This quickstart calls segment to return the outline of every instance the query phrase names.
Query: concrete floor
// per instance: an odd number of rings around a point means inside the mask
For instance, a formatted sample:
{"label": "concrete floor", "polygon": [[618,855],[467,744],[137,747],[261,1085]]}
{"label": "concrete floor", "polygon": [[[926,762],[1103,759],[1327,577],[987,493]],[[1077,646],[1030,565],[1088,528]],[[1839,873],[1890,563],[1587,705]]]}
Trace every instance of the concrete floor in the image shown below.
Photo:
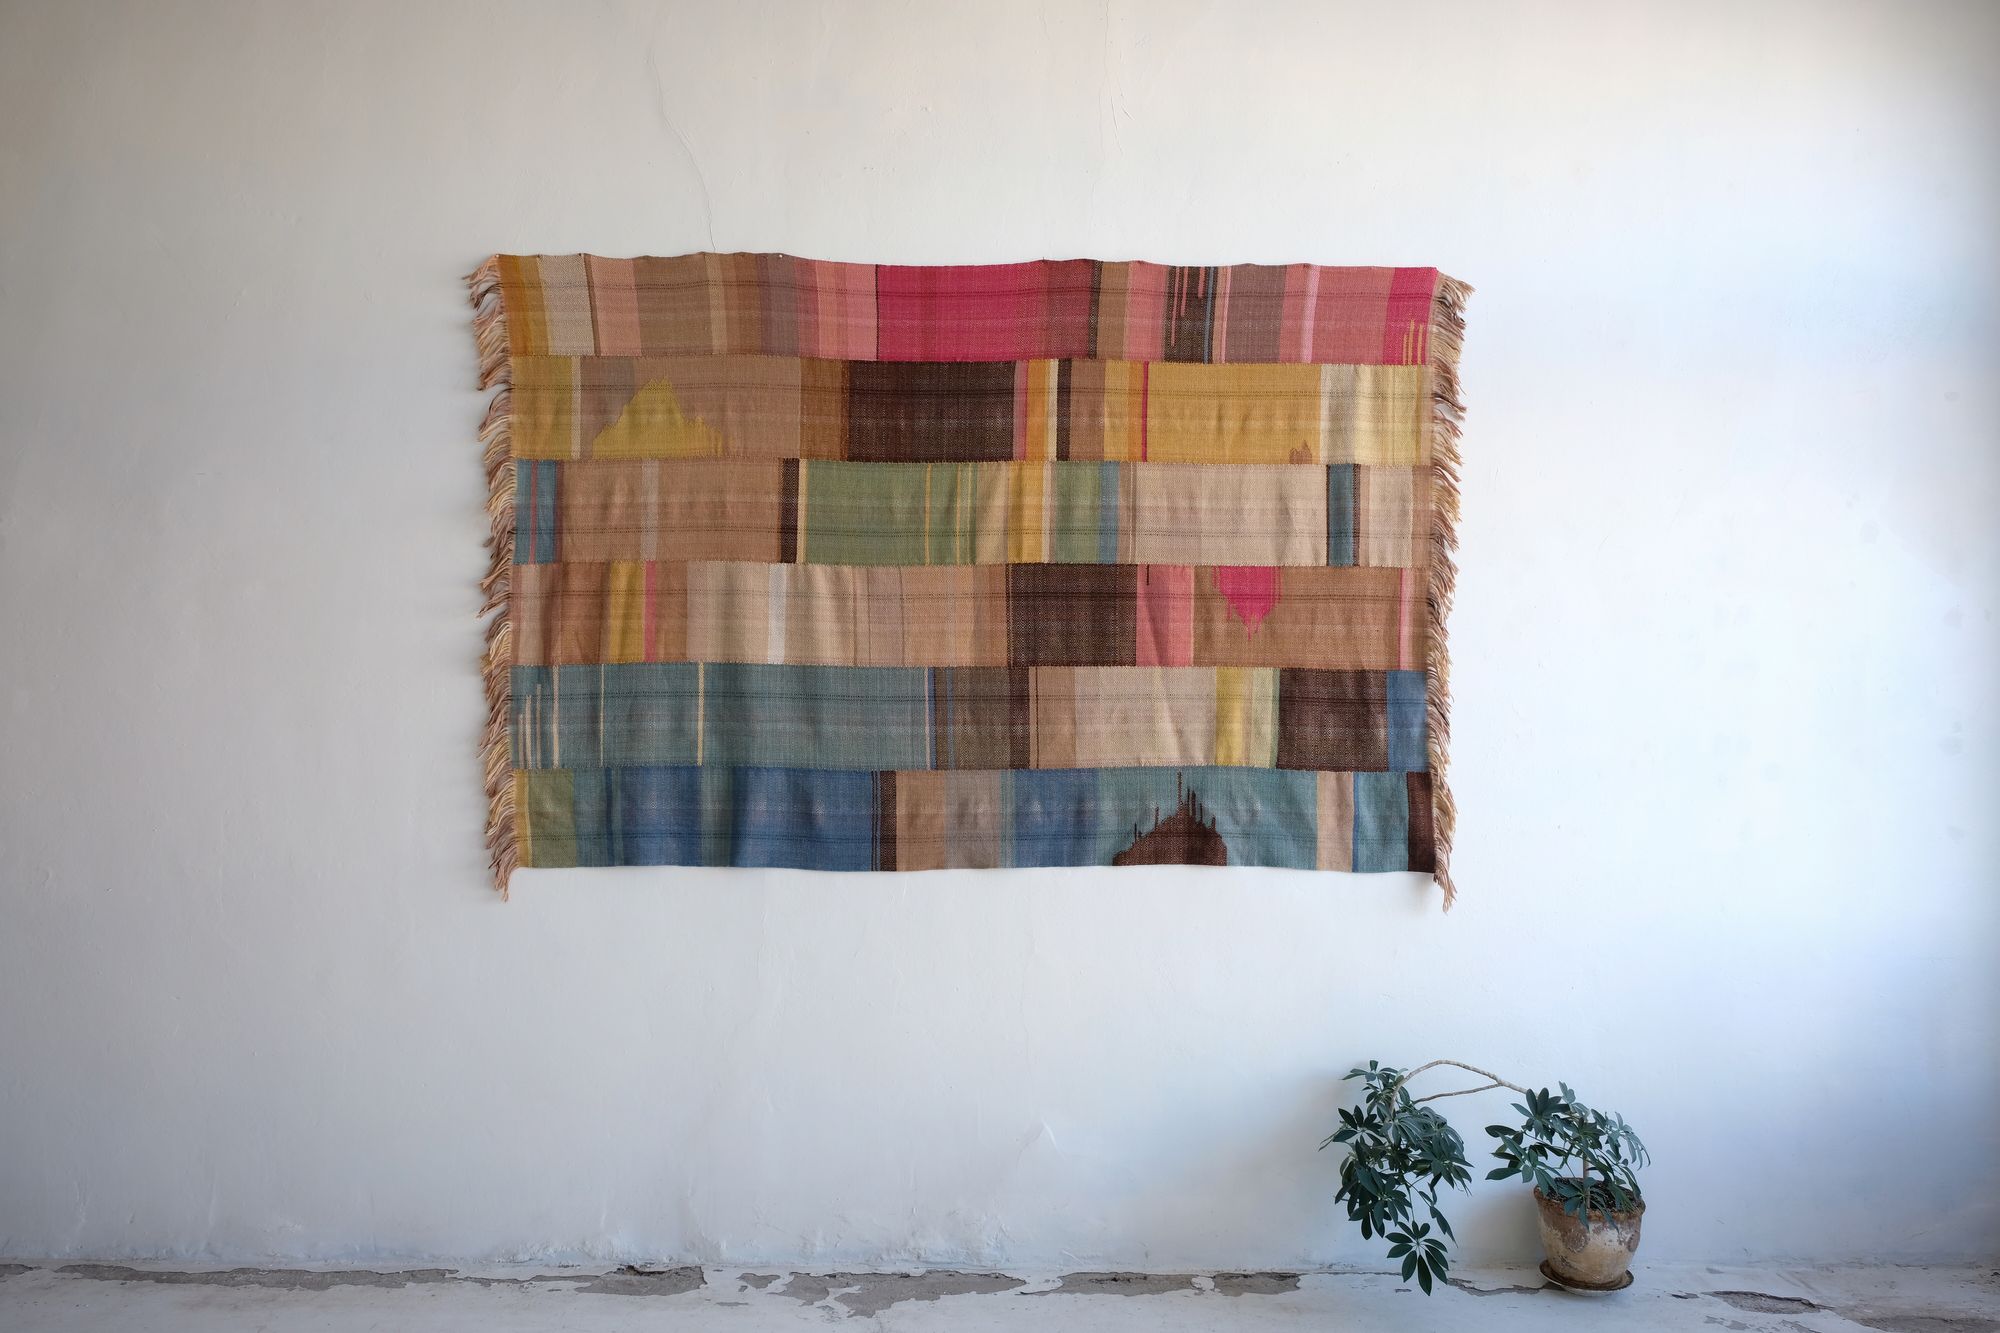
{"label": "concrete floor", "polygon": [[1547,1287],[1533,1271],[1476,1271],[1429,1299],[1389,1274],[1203,1274],[1074,1273],[1049,1277],[956,1269],[912,1273],[784,1273],[753,1269],[451,1270],[172,1269],[162,1266],[0,1264],[0,1327],[9,1333],[307,1331],[408,1329],[418,1333],[585,1333],[624,1329],[762,1330],[850,1323],[905,1330],[1210,1330],[1311,1329],[1356,1333],[1386,1331],[1628,1328],[1743,1333],[2000,1333],[2000,1268],[1741,1268],[1645,1266],[1631,1290],[1613,1296],[1582,1296]]}

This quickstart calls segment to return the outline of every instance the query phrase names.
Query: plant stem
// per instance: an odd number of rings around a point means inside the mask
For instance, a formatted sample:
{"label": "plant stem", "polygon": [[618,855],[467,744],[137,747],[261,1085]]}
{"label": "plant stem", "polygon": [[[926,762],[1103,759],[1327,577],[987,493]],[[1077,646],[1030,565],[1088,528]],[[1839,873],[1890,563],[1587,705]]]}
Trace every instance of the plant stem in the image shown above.
{"label": "plant stem", "polygon": [[1503,1087],[1526,1096],[1528,1090],[1505,1080],[1489,1071],[1458,1061],[1449,1059],[1437,1059],[1412,1069],[1390,1084],[1385,1091],[1385,1097],[1393,1108],[1395,1093],[1417,1075],[1437,1066],[1450,1066],[1462,1069],[1491,1080],[1489,1084],[1479,1087],[1433,1094],[1413,1100],[1413,1105],[1447,1096],[1462,1095]]}
{"label": "plant stem", "polygon": [[1416,1105],[1450,1096],[1465,1095],[1491,1090],[1501,1087],[1512,1087],[1513,1085],[1495,1081],[1469,1089],[1454,1090],[1436,1093],[1412,1099],[1412,1104]]}

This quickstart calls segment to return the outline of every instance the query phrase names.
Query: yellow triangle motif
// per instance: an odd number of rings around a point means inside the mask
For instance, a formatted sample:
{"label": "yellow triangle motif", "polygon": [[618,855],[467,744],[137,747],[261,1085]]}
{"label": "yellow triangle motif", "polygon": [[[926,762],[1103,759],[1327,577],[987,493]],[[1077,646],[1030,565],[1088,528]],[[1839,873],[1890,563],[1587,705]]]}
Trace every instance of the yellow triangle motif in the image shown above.
{"label": "yellow triangle motif", "polygon": [[720,457],[723,452],[723,436],[703,422],[684,413],[671,381],[657,378],[637,392],[614,423],[599,432],[592,444],[593,458],[679,458]]}

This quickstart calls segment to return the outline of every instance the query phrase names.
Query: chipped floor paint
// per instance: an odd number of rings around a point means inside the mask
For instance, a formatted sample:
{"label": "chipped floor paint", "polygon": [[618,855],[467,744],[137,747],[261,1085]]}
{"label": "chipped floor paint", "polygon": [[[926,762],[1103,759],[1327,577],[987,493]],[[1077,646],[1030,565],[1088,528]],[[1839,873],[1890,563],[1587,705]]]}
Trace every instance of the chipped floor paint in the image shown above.
{"label": "chipped floor paint", "polygon": [[394,1268],[375,1270],[256,1268],[181,1269],[143,1263],[0,1264],[0,1327],[11,1333],[169,1333],[301,1328],[324,1330],[479,1328],[490,1333],[628,1329],[636,1316],[684,1331],[818,1328],[834,1323],[926,1330],[1250,1330],[1316,1327],[1355,1333],[1426,1328],[1495,1330],[1596,1329],[1613,1319],[1622,1328],[1740,1333],[2000,1333],[2000,1270],[1954,1268],[1730,1269],[1642,1265],[1636,1286],[1610,1297],[1569,1294],[1522,1270],[1463,1272],[1428,1299],[1391,1274],[1263,1272],[1171,1273],[1080,1271],[1051,1276],[993,1270],[835,1271],[633,1266],[609,1270]]}
{"label": "chipped floor paint", "polygon": [[444,1267],[393,1271],[238,1268],[212,1270],[173,1270],[109,1264],[65,1264],[53,1270],[59,1275],[97,1281],[315,1292],[342,1287],[363,1287],[394,1291],[411,1286],[462,1283],[486,1287],[521,1287],[543,1284],[560,1284],[579,1293],[636,1296],[673,1296],[700,1289],[705,1283],[705,1271],[697,1266],[658,1268],[627,1266],[599,1273],[547,1274],[513,1277],[482,1276]]}

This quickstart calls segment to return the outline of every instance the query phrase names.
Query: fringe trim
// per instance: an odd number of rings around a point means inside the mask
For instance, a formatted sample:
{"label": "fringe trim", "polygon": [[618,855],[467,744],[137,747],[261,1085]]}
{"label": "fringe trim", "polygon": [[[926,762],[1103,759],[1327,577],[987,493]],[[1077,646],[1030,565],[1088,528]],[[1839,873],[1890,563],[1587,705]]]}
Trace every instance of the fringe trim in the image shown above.
{"label": "fringe trim", "polygon": [[1460,440],[1463,412],[1458,369],[1464,334],[1466,302],[1473,289],[1464,282],[1440,274],[1434,298],[1428,349],[1432,381],[1433,434],[1431,471],[1433,519],[1427,593],[1431,653],[1427,683],[1427,740],[1432,792],[1435,857],[1434,879],[1442,890],[1447,912],[1455,901],[1456,889],[1449,870],[1456,821],[1456,806],[1446,777],[1449,751],[1450,667],[1446,624],[1455,593],[1457,529],[1460,512]]}
{"label": "fringe trim", "polygon": [[482,665],[488,711],[479,742],[487,802],[486,842],[495,885],[504,900],[508,897],[510,875],[518,865],[517,816],[510,736],[513,635],[511,587],[515,529],[515,488],[511,451],[511,400],[508,328],[497,255],[488,258],[466,278],[479,357],[480,390],[501,386],[490,402],[479,431],[488,490],[489,568],[480,585],[484,599],[478,615],[492,618],[487,626]]}

